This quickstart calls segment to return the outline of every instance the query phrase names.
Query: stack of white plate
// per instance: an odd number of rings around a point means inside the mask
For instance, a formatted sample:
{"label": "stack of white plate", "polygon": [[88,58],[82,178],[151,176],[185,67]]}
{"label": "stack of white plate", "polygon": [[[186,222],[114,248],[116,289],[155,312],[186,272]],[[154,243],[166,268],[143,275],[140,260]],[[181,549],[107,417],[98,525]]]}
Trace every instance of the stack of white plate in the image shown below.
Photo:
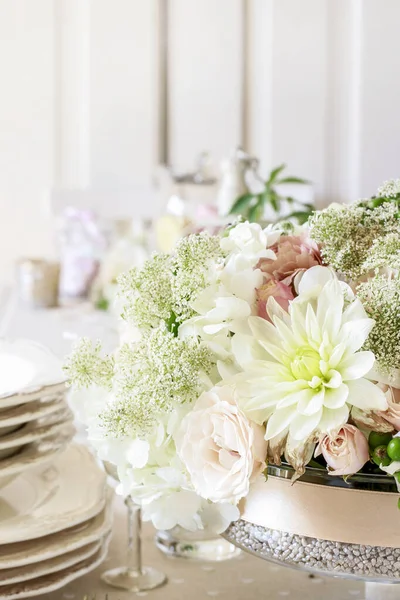
{"label": "stack of white plate", "polygon": [[73,416],[66,402],[65,396],[66,392],[65,385],[61,383],[41,387],[32,392],[16,393],[0,397],[0,488],[8,483],[19,474],[37,465],[51,462],[57,453],[63,450],[71,440],[74,434]]}
{"label": "stack of white plate", "polygon": [[29,340],[8,341],[1,339],[0,344],[0,489],[18,475],[35,466],[51,462],[59,452],[63,450],[71,440],[74,434],[72,423],[72,414],[66,402],[65,376],[60,360],[45,347]]}
{"label": "stack of white plate", "polygon": [[83,446],[72,444],[49,464],[41,464],[25,472],[0,490],[0,600],[9,600],[25,598],[56,590],[97,567],[105,557],[111,532],[110,493],[107,489],[105,475],[88,449]]}

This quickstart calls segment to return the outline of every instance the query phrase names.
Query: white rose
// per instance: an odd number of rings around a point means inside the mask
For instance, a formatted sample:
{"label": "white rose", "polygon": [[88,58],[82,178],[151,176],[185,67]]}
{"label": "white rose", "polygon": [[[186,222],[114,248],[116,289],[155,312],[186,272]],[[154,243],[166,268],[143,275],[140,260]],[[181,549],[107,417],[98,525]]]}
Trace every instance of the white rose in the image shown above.
{"label": "white rose", "polygon": [[228,267],[232,261],[235,263],[235,268],[241,270],[255,266],[260,258],[269,258],[273,260],[275,257],[275,253],[267,247],[269,241],[268,236],[259,224],[244,222],[237,225],[230,230],[227,237],[222,238],[221,243],[221,249],[228,253],[227,263]]}
{"label": "white rose", "polygon": [[264,469],[267,446],[264,438],[265,430],[260,426],[249,421],[238,407],[232,388],[225,386],[214,388],[200,396],[192,410],[183,420],[176,437],[177,452],[187,469],[196,492],[202,497],[213,502],[237,502],[248,494],[250,482]]}

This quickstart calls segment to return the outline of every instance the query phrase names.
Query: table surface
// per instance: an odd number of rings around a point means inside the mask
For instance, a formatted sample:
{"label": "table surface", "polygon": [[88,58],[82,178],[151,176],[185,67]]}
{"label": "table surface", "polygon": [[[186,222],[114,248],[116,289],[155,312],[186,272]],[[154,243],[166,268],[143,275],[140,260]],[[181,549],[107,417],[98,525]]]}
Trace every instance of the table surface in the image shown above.
{"label": "table surface", "polygon": [[[204,563],[182,559],[173,559],[163,556],[153,543],[154,530],[146,523],[143,532],[144,545],[143,550],[145,564],[156,567],[168,575],[168,584],[154,591],[135,594],[113,590],[101,582],[100,575],[104,570],[124,564],[126,545],[126,510],[121,498],[116,497],[114,501],[114,523],[112,540],[106,562],[94,571],[55,593],[38,596],[39,600],[81,600],[86,595],[102,600],[123,600],[137,596],[150,596],[157,600],[182,600],[188,598],[195,600],[213,598],[235,600],[254,600],[260,598],[298,600],[347,600],[364,598],[364,587],[362,582],[329,578],[311,577],[306,573],[275,565],[243,553],[239,557],[220,563]],[[93,310],[87,306],[83,306],[45,311],[33,311],[16,305],[14,310],[9,311],[5,331],[7,336],[14,338],[21,337],[34,339],[45,344],[61,357],[69,351],[76,336],[86,335],[94,339],[105,338],[108,346],[117,338],[115,323],[111,317]]]}
{"label": "table surface", "polygon": [[261,598],[271,600],[348,600],[360,600],[364,598],[364,588],[361,582],[329,578],[311,577],[306,573],[274,565],[258,558],[242,553],[239,557],[220,563],[197,562],[185,559],[173,559],[163,556],[153,542],[154,531],[150,525],[145,524],[143,534],[143,559],[145,564],[156,567],[167,575],[168,581],[164,587],[149,592],[133,593],[114,590],[100,581],[101,573],[110,568],[123,565],[127,541],[126,530],[126,510],[121,498],[116,497],[114,501],[114,520],[113,535],[108,558],[99,568],[57,592],[41,596],[40,600],[82,600],[85,595],[95,595],[97,600],[105,600],[107,594],[109,600],[126,600],[138,596],[146,596],[155,600],[200,600],[214,598],[222,600],[255,600]]}

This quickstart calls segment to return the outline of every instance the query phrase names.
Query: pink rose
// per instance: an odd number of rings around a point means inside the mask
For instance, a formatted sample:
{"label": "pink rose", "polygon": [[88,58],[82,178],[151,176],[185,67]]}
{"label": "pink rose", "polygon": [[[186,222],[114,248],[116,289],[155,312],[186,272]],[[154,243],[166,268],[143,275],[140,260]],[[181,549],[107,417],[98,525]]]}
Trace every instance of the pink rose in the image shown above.
{"label": "pink rose", "polygon": [[298,236],[281,236],[277,243],[270,248],[276,255],[276,259],[262,258],[257,265],[266,276],[267,280],[272,279],[289,284],[292,282],[293,278],[299,271],[306,270],[313,266],[320,265],[322,262],[318,245],[305,234]]}
{"label": "pink rose", "polygon": [[326,435],[320,442],[316,450],[315,456],[322,454],[327,463],[330,468],[329,473],[332,475],[350,475],[359,471],[369,459],[369,452],[368,441],[362,432],[353,425],[345,424],[336,435]]}
{"label": "pink rose", "polygon": [[295,298],[290,287],[283,283],[272,279],[256,290],[257,304],[257,312],[258,316],[270,321],[266,308],[269,297],[273,297],[282,308],[288,312],[289,302]]}
{"label": "pink rose", "polygon": [[248,494],[250,483],[265,467],[265,461],[268,443],[264,440],[265,428],[249,421],[237,405],[233,389],[227,386],[220,387],[216,386],[208,392],[204,392],[196,402],[191,412],[186,415],[175,438],[178,454],[188,471],[195,490],[202,498],[215,502],[226,501],[236,503]]}
{"label": "pink rose", "polygon": [[388,405],[388,409],[385,411],[381,411],[377,414],[383,418],[389,423],[398,431],[400,431],[400,389],[394,388],[390,386],[383,384],[378,384],[385,393]]}

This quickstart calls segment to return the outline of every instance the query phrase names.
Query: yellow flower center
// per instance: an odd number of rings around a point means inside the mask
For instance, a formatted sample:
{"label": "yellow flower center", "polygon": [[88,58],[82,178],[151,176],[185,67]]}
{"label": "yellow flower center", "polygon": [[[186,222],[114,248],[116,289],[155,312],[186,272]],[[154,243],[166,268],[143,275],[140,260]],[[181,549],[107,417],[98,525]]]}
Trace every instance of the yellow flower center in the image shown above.
{"label": "yellow flower center", "polygon": [[304,346],[297,349],[290,363],[290,368],[293,375],[296,379],[303,379],[309,381],[315,378],[321,378],[322,374],[320,368],[320,356],[318,352],[309,346]]}

